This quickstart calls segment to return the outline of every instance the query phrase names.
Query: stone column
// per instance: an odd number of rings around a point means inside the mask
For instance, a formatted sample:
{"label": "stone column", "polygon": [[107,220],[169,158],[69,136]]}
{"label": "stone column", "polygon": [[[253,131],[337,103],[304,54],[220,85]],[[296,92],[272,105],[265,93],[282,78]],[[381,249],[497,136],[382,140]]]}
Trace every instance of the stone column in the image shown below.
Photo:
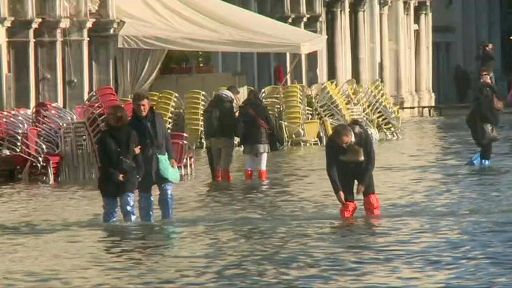
{"label": "stone column", "polygon": [[334,42],[334,47],[335,71],[336,79],[337,83],[341,84],[346,80],[345,78],[343,66],[344,66],[343,43],[344,43],[342,26],[341,3],[337,2],[333,8],[334,20],[333,26]]}
{"label": "stone column", "polygon": [[34,0],[18,0],[17,5],[13,5],[9,7],[9,13],[14,19],[11,26],[7,30],[7,36],[9,45],[12,76],[13,107],[32,108],[36,103],[35,67],[34,38],[34,30],[38,25],[40,20],[35,18]]}
{"label": "stone column", "polygon": [[60,0],[47,2],[48,5],[44,6],[41,12],[45,16],[40,23],[38,27],[34,32],[36,53],[37,57],[36,74],[37,84],[37,101],[49,101],[63,105],[63,89],[62,44],[62,29],[68,26],[70,20],[66,19],[62,19],[62,5]]}
{"label": "stone column", "polygon": [[[328,64],[327,59],[328,55],[327,50],[327,44],[328,42],[326,40],[326,46],[317,52],[317,67],[318,83],[323,83],[329,80],[328,77]],[[327,35],[326,19],[326,13],[325,9],[322,8],[322,15],[319,21],[321,21],[319,24],[320,30],[321,34],[325,36]]]}
{"label": "stone column", "polygon": [[367,42],[366,44],[365,22],[366,0],[358,0],[354,3],[356,4],[357,30],[357,35],[358,69],[358,74],[359,80],[358,78],[360,84],[365,84],[369,82],[367,64],[366,50]]}
{"label": "stone column", "polygon": [[[497,16],[500,15],[500,4],[499,0],[489,0],[489,14],[492,15],[489,19],[489,36],[488,41],[495,45],[495,64],[494,72],[496,79],[496,83],[501,91],[506,91],[507,88],[506,83],[506,79],[501,78],[503,77],[501,66],[502,53],[510,53],[510,51],[502,51],[502,42],[500,22],[500,17]],[[511,41],[510,39],[506,39],[506,41]]]}
{"label": "stone column", "polygon": [[[479,53],[477,40],[476,37],[476,29],[477,22],[475,18],[475,0],[461,0],[465,2],[462,4],[464,8],[463,10],[463,34],[464,44],[463,42],[464,64],[465,68],[473,75],[479,74],[478,68],[479,64],[475,60],[475,56]],[[429,26],[427,18],[427,26]],[[428,38],[428,32],[427,30],[427,40]]]}
{"label": "stone column", "polygon": [[65,67],[64,84],[64,106],[69,109],[73,109],[77,105],[83,102],[87,97],[89,92],[89,46],[88,29],[92,26],[93,20],[86,18],[74,18],[71,22],[64,39],[64,59]]}
{"label": "stone column", "polygon": [[428,12],[428,5],[424,2],[420,2],[419,17],[418,49],[417,59],[419,64],[416,67],[416,83],[418,95],[418,106],[429,106],[430,97],[428,97],[427,86],[428,74],[429,70],[427,66],[428,64],[427,36],[427,31],[426,15]]}
{"label": "stone column", "polygon": [[380,0],[380,29],[381,51],[381,65],[380,69],[382,82],[383,82],[385,91],[389,94],[389,80],[390,82],[389,69],[390,65],[389,60],[390,55],[389,54],[389,37],[388,16],[388,12],[389,0],[385,1]]}
{"label": "stone column", "polygon": [[10,89],[12,83],[10,81],[8,84],[8,58],[7,35],[7,29],[11,24],[12,17],[8,17],[7,4],[7,0],[0,0],[0,110],[5,110],[13,107],[13,100]]}
{"label": "stone column", "polygon": [[344,81],[348,80],[353,78],[352,71],[353,67],[352,66],[352,51],[351,40],[350,9],[349,0],[344,0],[341,9],[342,30],[343,38],[343,45],[342,52],[344,56]]}
{"label": "stone column", "polygon": [[370,13],[368,14],[369,22],[369,40],[370,44],[369,46],[371,50],[369,55],[371,60],[370,64],[372,69],[368,69],[371,71],[370,82],[380,78],[380,67],[382,59],[381,58],[381,46],[380,35],[379,0],[371,0],[370,5]]}
{"label": "stone column", "polygon": [[435,95],[434,95],[432,79],[433,75],[433,48],[432,25],[432,9],[429,1],[427,1],[426,28],[426,34],[427,44],[426,42],[427,50],[427,72],[428,70],[427,79],[428,103],[427,101],[428,105],[435,105]]}
{"label": "stone column", "polygon": [[396,101],[402,105],[406,106],[410,106],[408,99],[405,99],[406,85],[406,74],[405,67],[406,69],[405,57],[406,53],[405,49],[404,28],[404,11],[403,0],[397,0],[395,4],[396,14],[398,27],[396,27],[396,36],[398,49],[397,58],[398,77],[397,78],[397,97]]}
{"label": "stone column", "polygon": [[410,102],[415,106],[418,102],[418,98],[416,94],[415,74],[416,70],[415,52],[415,29],[414,31],[415,17],[414,12],[415,8],[416,0],[410,0],[406,3],[407,9],[406,13],[407,13],[406,19],[407,21],[406,26],[408,38],[407,49],[407,59],[408,57],[407,66],[407,72],[408,80],[407,78],[408,86],[408,93],[410,98]]}
{"label": "stone column", "polygon": [[100,18],[95,21],[91,29],[89,29],[91,61],[92,60],[91,66],[92,82],[90,85],[90,90],[94,90],[99,87],[106,86],[114,86],[115,79],[114,78],[114,60],[117,47],[117,40],[118,34],[116,30],[118,24],[115,18],[115,0],[105,0],[100,3],[98,10]]}

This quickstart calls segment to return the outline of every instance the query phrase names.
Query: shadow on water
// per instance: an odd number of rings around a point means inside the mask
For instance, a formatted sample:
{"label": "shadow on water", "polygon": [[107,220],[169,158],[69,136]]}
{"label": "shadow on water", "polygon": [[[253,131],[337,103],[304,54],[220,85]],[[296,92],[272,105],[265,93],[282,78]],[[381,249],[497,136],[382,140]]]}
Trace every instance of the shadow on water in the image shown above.
{"label": "shadow on water", "polygon": [[378,143],[375,177],[383,214],[381,218],[365,218],[360,195],[356,217],[351,221],[340,221],[338,207],[325,173],[324,147],[296,147],[270,155],[269,166],[270,182],[261,184],[258,180],[243,181],[243,155],[236,151],[232,168],[234,180],[231,184],[208,184],[210,177],[203,151],[197,151],[196,174],[189,180],[175,186],[175,220],[171,223],[140,224],[101,224],[101,198],[93,183],[84,186],[4,185],[0,189],[0,250],[5,260],[0,264],[4,286],[99,287],[114,285],[122,286],[175,287],[203,286],[212,287],[402,287],[432,286],[467,287],[507,287],[512,281],[508,268],[512,262],[512,254],[504,253],[512,248],[512,205],[510,176],[512,144],[512,116],[505,116],[499,129],[502,138],[495,146],[492,168],[486,169],[464,166],[465,162],[477,151],[464,124],[463,115],[446,118],[413,119],[404,123],[403,140]]}

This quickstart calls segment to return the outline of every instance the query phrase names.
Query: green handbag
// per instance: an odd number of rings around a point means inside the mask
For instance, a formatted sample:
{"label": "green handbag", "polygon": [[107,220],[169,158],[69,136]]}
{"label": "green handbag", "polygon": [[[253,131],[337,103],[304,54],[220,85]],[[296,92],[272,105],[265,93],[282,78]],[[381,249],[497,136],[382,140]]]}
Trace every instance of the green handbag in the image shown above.
{"label": "green handbag", "polygon": [[162,177],[166,178],[166,179],[175,184],[180,182],[181,178],[181,175],[179,169],[172,167],[172,166],[168,158],[167,153],[162,155],[157,154],[159,171]]}

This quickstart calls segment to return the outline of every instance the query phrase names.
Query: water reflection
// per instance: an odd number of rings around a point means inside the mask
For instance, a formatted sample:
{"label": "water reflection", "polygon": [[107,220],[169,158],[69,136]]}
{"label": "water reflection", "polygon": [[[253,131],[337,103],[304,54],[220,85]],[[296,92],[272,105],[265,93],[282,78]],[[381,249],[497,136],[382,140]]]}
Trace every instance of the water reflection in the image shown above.
{"label": "water reflection", "polygon": [[181,183],[175,188],[176,216],[173,223],[144,224],[140,223],[105,225],[101,223],[101,198],[93,183],[87,187],[70,186],[52,187],[41,185],[7,185],[0,187],[0,250],[4,257],[1,266],[3,286],[92,287],[117,286],[180,287],[198,286],[219,287],[370,287],[450,286],[507,287],[512,280],[509,272],[512,254],[505,252],[512,248],[512,202],[509,193],[512,187],[508,177],[512,168],[511,156],[512,122],[507,114],[500,129],[502,140],[496,144],[493,167],[483,170],[462,165],[476,150],[463,121],[463,115],[449,118],[411,120],[406,123],[403,140],[378,143],[377,152],[376,187],[383,205],[381,218],[365,218],[361,198],[356,218],[352,221],[340,221],[338,208],[325,173],[324,151],[322,147],[295,147],[285,152],[273,153],[269,160],[270,182],[264,183],[243,181],[243,157],[239,150],[235,155],[234,183],[209,185],[210,177],[203,152],[198,151],[197,172],[191,181]]}

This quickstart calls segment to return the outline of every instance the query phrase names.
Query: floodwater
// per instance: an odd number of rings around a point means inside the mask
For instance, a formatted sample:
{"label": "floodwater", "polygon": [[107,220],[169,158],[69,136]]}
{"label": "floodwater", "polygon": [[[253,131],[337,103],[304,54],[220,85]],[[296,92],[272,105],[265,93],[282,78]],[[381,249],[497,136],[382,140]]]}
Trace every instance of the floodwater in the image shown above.
{"label": "floodwater", "polygon": [[272,153],[269,160],[270,183],[266,185],[243,183],[241,151],[235,152],[234,184],[209,187],[205,156],[199,150],[195,178],[175,186],[175,223],[103,225],[101,221],[101,199],[94,187],[61,187],[13,185],[0,187],[0,282],[2,287],[233,287],[469,287],[512,287],[512,207],[511,160],[512,116],[505,115],[500,132],[503,138],[495,146],[495,157],[491,168],[483,170],[462,165],[476,151],[461,115],[444,118],[415,119],[404,123],[403,140],[378,143],[377,147],[376,186],[381,199],[383,217],[371,220],[365,218],[361,198],[355,221],[344,223],[339,220],[338,207],[324,170],[324,147],[296,147],[284,152]]}

